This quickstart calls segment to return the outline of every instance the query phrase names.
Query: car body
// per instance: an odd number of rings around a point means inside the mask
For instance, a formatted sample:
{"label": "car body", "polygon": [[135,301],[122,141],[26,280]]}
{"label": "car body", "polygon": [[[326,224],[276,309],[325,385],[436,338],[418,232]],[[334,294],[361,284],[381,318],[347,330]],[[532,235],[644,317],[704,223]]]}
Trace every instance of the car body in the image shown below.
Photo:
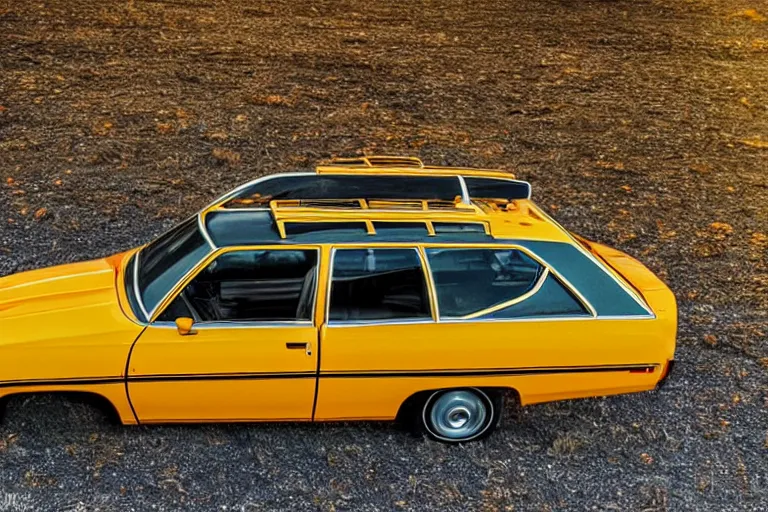
{"label": "car body", "polygon": [[0,400],[21,393],[73,392],[93,394],[110,402],[123,424],[189,422],[379,420],[413,415],[431,437],[447,442],[464,441],[487,435],[498,419],[502,390],[512,390],[521,404],[652,390],[668,375],[674,356],[677,316],[674,294],[640,262],[614,249],[576,237],[560,226],[530,200],[530,185],[500,171],[426,167],[417,159],[381,157],[336,161],[313,172],[265,176],[232,191],[148,245],[102,259],[24,272],[0,278]]}

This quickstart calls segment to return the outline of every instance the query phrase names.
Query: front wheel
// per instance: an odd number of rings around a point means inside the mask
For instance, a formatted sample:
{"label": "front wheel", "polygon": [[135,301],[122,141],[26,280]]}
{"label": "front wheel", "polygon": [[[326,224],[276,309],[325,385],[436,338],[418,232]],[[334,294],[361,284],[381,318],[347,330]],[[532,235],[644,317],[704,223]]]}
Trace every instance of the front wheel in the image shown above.
{"label": "front wheel", "polygon": [[430,437],[436,440],[447,443],[459,443],[479,439],[488,436],[498,424],[502,407],[501,395],[494,392],[488,392],[475,388],[453,389],[437,391],[430,395],[422,407],[420,422],[425,433]]}

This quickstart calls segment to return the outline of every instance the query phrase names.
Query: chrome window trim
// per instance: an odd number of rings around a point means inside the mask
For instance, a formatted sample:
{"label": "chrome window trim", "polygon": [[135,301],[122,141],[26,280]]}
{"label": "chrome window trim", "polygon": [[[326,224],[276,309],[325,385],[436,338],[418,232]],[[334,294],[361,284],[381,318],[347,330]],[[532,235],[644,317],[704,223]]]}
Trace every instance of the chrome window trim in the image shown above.
{"label": "chrome window trim", "polygon": [[[427,251],[432,248],[444,248],[452,250],[467,250],[486,249],[490,250],[499,249],[513,249],[522,252],[533,259],[542,266],[545,270],[542,275],[551,273],[559,280],[566,289],[572,293],[587,311],[592,319],[598,317],[596,310],[588,300],[565,278],[550,264],[536,253],[526,247],[513,244],[496,244],[492,246],[471,245],[461,246],[450,246],[425,244],[424,246],[426,259],[429,260]],[[484,321],[476,319],[462,319],[459,317],[445,317],[445,321],[461,321],[465,322],[478,321]],[[543,283],[541,276],[534,291],[538,292]],[[525,299],[531,298],[532,294],[524,294]],[[443,321],[438,316],[438,322]],[[577,318],[589,318],[587,317],[574,317]],[[435,287],[435,295],[438,291]]]}
{"label": "chrome window trim", "polygon": [[[320,284],[319,280],[320,278],[320,274],[319,272],[322,255],[321,247],[315,247],[314,249],[317,253],[315,268],[314,290],[312,304],[310,312],[310,320],[308,321],[311,325],[315,326],[316,313],[317,305],[318,293]],[[305,322],[303,321],[296,321],[299,322]]]}
{"label": "chrome window trim", "polygon": [[[424,323],[436,323],[432,311],[432,298],[428,296],[430,309],[428,318],[424,318],[380,320],[353,320],[331,321],[330,317],[331,293],[333,282],[333,274],[335,257],[338,248],[334,246],[331,250],[329,265],[329,271],[326,294],[325,313],[324,319],[328,327],[335,326],[387,325],[400,325]],[[419,246],[401,247],[369,247],[359,244],[354,247],[346,247],[341,250],[367,249],[392,250],[412,250],[416,252],[423,273],[425,269],[424,264],[421,258]],[[424,274],[425,284],[428,277]],[[429,287],[427,287],[427,292],[429,295]]]}
{"label": "chrome window trim", "polygon": [[419,249],[420,256],[423,262],[425,273],[426,271],[426,277],[430,286],[428,291],[430,292],[430,303],[433,309],[433,318],[435,322],[440,322],[440,314],[439,303],[436,286],[433,275],[430,263],[424,246],[420,246]]}
{"label": "chrome window trim", "polygon": [[[321,254],[321,248],[318,246],[307,246],[309,249],[298,249],[288,246],[284,248],[277,248],[265,249],[258,246],[243,246],[247,248],[240,248],[233,250],[227,250],[228,248],[213,250],[209,252],[188,272],[181,278],[161,300],[148,318],[149,323],[155,326],[155,314],[161,305],[170,297],[180,284],[187,280],[191,274],[200,272],[195,272],[201,265],[205,261],[213,254],[215,254],[214,260],[223,254],[250,251],[265,250],[263,251],[306,250],[314,250],[317,254],[315,269],[315,288],[313,298],[311,316],[313,320],[307,321],[313,326],[319,285],[319,270]],[[178,291],[177,295],[181,293],[183,289]],[[202,324],[212,322],[199,322]],[[167,303],[169,307],[172,301]],[[276,322],[280,324],[286,322]],[[161,311],[157,316],[162,313]]]}
{"label": "chrome window trim", "polygon": [[351,320],[328,322],[328,328],[335,327],[351,327],[374,326],[414,325],[423,324],[436,324],[435,320],[431,318],[410,319],[379,320]]}
{"label": "chrome window trim", "polygon": [[264,211],[271,212],[271,208],[257,207],[245,207],[243,208],[222,208],[214,210],[215,213],[225,213],[246,212],[259,212]]}
{"label": "chrome window trim", "polygon": [[471,199],[469,195],[468,188],[465,181],[464,177],[460,175],[457,175],[460,185],[462,193],[462,203],[470,205],[472,204]]}
{"label": "chrome window trim", "polygon": [[207,212],[204,210],[197,214],[198,227],[203,237],[209,245],[213,251],[219,249],[213,241],[205,225],[204,220],[204,214]]}
{"label": "chrome window trim", "polygon": [[306,176],[319,175],[315,172],[305,172],[283,173],[278,172],[257,178],[236,187],[218,198],[208,205],[202,210],[207,210],[224,202],[230,199],[239,192],[250,186],[266,181],[280,177],[289,176]]}
{"label": "chrome window trim", "polygon": [[598,321],[621,320],[633,321],[638,320],[654,320],[656,317],[646,316],[602,316],[594,317],[586,315],[582,316],[542,316],[511,318],[493,318],[483,319],[463,320],[455,318],[446,318],[439,323],[462,324],[477,322],[541,322],[543,323],[557,321]]}
{"label": "chrome window trim", "polygon": [[331,248],[329,263],[328,279],[326,285],[325,309],[323,318],[327,326],[331,326],[330,315],[330,303],[331,293],[333,282],[333,278],[334,262],[337,249],[335,246]]}
{"label": "chrome window trim", "polygon": [[538,212],[542,214],[551,222],[562,230],[568,237],[572,241],[572,245],[589,259],[611,278],[651,316],[655,318],[656,316],[650,307],[638,296],[636,292],[610,271],[605,264],[584,248],[579,241],[575,239],[573,235],[546,212],[542,209],[537,207]]}
{"label": "chrome window trim", "polygon": [[139,287],[139,262],[141,255],[141,253],[144,247],[143,247],[137,251],[136,254],[133,265],[133,276],[134,288],[137,301],[139,307],[147,322],[151,321],[151,316],[147,311],[143,302],[141,291]]}
{"label": "chrome window trim", "polygon": [[647,316],[626,316],[594,317],[585,315],[583,316],[543,316],[512,318],[495,318],[464,320],[456,318],[446,318],[436,322],[432,320],[416,321],[412,322],[396,321],[384,323],[377,321],[363,321],[359,323],[348,322],[344,323],[338,322],[333,324],[329,324],[328,327],[355,327],[397,325],[432,324],[459,324],[482,323],[534,322],[547,323],[547,322],[574,321],[586,321],[590,322],[595,321],[622,320],[630,321],[641,320],[653,320],[655,317]]}
{"label": "chrome window trim", "polygon": [[[270,321],[266,322],[248,321],[241,322],[235,321],[213,321],[211,322],[195,322],[193,325],[194,329],[242,329],[265,328],[292,327],[314,327],[313,321]],[[162,321],[156,321],[151,324],[152,327],[165,328],[171,328],[176,329],[176,325],[174,322]]]}

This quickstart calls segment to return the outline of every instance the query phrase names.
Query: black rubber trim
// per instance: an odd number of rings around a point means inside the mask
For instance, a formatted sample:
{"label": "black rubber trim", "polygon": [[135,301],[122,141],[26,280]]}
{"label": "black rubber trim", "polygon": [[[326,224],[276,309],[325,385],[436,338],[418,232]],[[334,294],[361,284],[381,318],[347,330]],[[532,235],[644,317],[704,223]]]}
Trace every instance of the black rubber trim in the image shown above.
{"label": "black rubber trim", "polygon": [[413,371],[372,371],[364,372],[348,371],[324,372],[319,376],[329,378],[368,378],[391,377],[414,377],[485,376],[511,376],[545,374],[613,372],[636,370],[654,370],[659,365],[653,364],[641,364],[639,365],[619,365],[572,367],[539,367],[517,368],[471,369],[437,370]]}
{"label": "black rubber trim", "polygon": [[[493,368],[483,369],[464,369],[405,371],[386,370],[370,371],[349,371],[319,372],[319,378],[354,378],[435,377],[513,376],[551,374],[618,372],[636,370],[648,370],[655,371],[657,364],[636,364],[634,365],[617,365],[566,367]],[[132,375],[127,378],[121,377],[105,377],[40,380],[25,380],[0,382],[0,387],[12,387],[58,385],[86,385],[120,383],[145,382],[183,381],[257,380],[278,379],[300,379],[307,378],[318,379],[318,371],[305,371],[303,372],[270,372],[248,373],[198,374],[162,374]]]}
{"label": "black rubber trim", "polygon": [[321,370],[322,342],[323,328],[317,329],[317,359],[315,377],[315,385],[313,401],[312,412],[311,420],[314,421],[317,407],[319,392]]}
{"label": "black rubber trim", "polygon": [[666,372],[656,385],[656,390],[662,389],[668,381],[669,377],[674,369],[675,364],[675,360],[673,359],[668,361],[668,366],[667,364]]}
{"label": "black rubber trim", "polygon": [[234,373],[212,374],[163,374],[131,375],[128,379],[128,383],[141,382],[185,381],[198,381],[241,380],[256,380],[279,379],[316,378],[316,371],[308,371],[306,372],[274,372],[252,373]]}
{"label": "black rubber trim", "polygon": [[130,407],[135,420],[136,420],[137,424],[141,424],[131,399],[128,385],[128,381],[129,369],[133,351],[136,344],[148,327],[146,324],[144,327],[138,334],[132,343],[129,350],[127,357],[123,376],[126,398]]}
{"label": "black rubber trim", "polygon": [[35,386],[46,386],[69,385],[75,386],[82,385],[117,384],[123,384],[124,378],[120,376],[114,377],[97,377],[75,378],[47,379],[16,380],[14,381],[0,381],[0,388]]}

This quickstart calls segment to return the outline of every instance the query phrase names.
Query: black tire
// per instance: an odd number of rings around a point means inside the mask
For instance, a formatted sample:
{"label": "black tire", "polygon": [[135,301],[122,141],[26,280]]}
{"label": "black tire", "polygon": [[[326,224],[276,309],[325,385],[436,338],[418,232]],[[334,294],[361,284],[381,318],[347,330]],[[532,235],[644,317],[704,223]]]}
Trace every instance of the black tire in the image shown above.
{"label": "black tire", "polygon": [[9,401],[9,397],[7,396],[5,397],[0,398],[0,425],[2,425],[5,418],[6,413],[7,403]]}
{"label": "black tire", "polygon": [[498,426],[503,408],[503,401],[502,394],[494,390],[485,390],[477,388],[454,388],[435,391],[427,395],[421,406],[417,410],[417,415],[414,419],[418,429],[432,439],[441,442],[449,444],[455,444],[478,440],[487,437]]}

